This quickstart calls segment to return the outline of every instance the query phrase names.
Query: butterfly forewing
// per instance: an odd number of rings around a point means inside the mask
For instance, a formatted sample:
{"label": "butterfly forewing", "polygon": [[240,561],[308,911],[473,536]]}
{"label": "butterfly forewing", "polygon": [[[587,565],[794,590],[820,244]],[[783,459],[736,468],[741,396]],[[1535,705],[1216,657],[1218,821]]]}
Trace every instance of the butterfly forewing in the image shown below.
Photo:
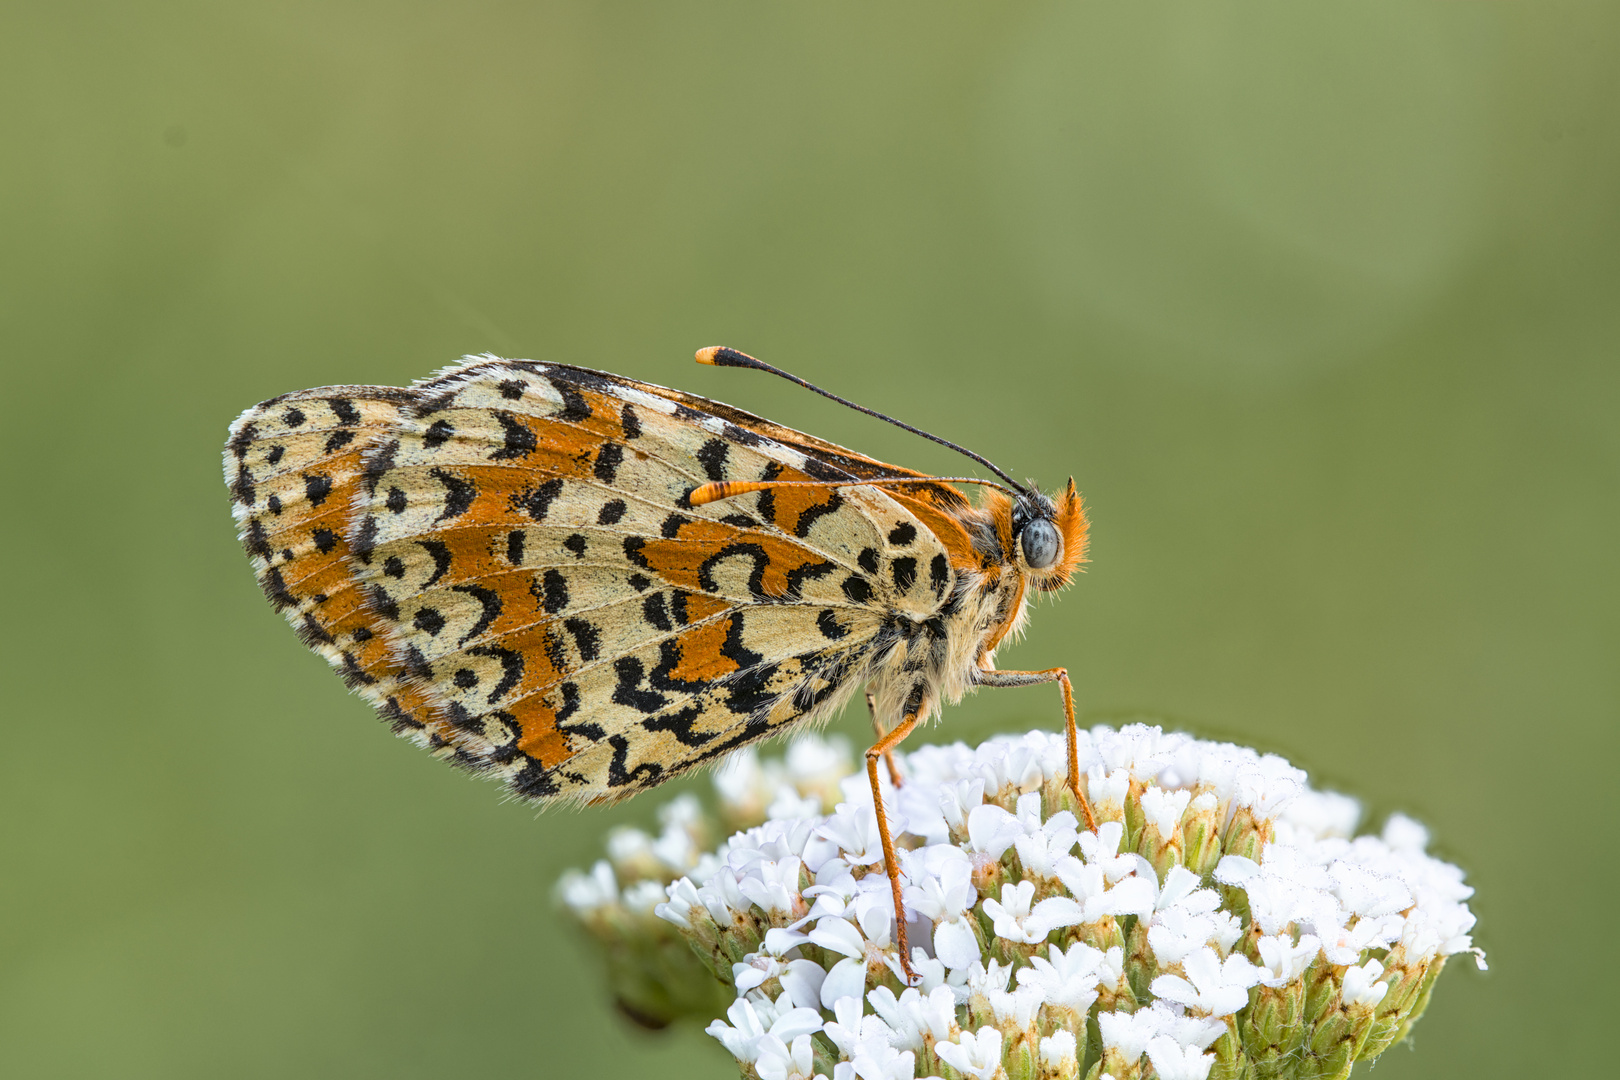
{"label": "butterfly forewing", "polygon": [[[833,465],[805,451],[815,441],[704,399],[568,366],[490,360],[455,368],[408,391],[346,387],[296,396],[322,413],[291,426],[284,398],[243,414],[227,450],[228,479],[234,467],[243,535],[269,593],[288,592],[287,612],[306,638],[399,726],[415,724],[466,764],[498,771],[524,796],[599,799],[628,794],[795,722],[824,717],[857,686],[887,621],[929,619],[949,596],[955,573],[947,552],[962,538],[938,535],[931,496],[894,497],[871,487],[773,489],[695,508],[687,496],[710,480],[850,480],[846,467],[870,472],[870,458]],[[797,448],[763,432],[797,437]]]}

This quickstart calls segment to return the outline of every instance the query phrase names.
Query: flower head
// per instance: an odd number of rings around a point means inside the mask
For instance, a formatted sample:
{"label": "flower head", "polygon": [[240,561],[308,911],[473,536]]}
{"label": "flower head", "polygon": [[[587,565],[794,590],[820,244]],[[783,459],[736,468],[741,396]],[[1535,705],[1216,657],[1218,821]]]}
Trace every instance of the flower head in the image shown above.
{"label": "flower head", "polygon": [[[1462,872],[1426,854],[1427,831],[1398,815],[1377,835],[1352,836],[1360,808],[1347,797],[1311,791],[1303,774],[1276,756],[1136,725],[1082,732],[1078,754],[1098,828],[1082,830],[1067,792],[1068,756],[1063,736],[1038,732],[983,744],[925,747],[902,760],[903,786],[883,793],[899,864],[910,972],[900,962],[897,918],[871,793],[843,747],[800,741],[784,763],[745,753],[714,778],[724,821],[744,827],[711,850],[718,828],[689,796],[664,809],[657,834],[623,828],[609,837],[609,858],[563,878],[557,895],[568,916],[614,948],[625,1012],[654,1019],[725,1012],[706,1029],[759,1080],[898,1080],[947,1074],[967,1078],[1116,1076],[1203,1080],[1212,1075],[1306,1075],[1320,1063],[1301,1047],[1353,1047],[1367,1061],[1410,1028],[1447,956],[1477,950]],[[673,943],[689,945],[689,966],[681,968]],[[730,1002],[714,1002],[714,987],[729,989]]]}

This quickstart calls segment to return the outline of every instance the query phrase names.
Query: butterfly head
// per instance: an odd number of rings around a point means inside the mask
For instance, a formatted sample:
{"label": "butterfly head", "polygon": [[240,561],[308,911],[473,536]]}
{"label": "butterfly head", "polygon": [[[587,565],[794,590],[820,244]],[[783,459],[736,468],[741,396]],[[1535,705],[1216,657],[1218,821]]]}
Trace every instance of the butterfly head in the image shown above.
{"label": "butterfly head", "polygon": [[1065,490],[1054,498],[1042,493],[1032,485],[1012,497],[987,489],[987,504],[1009,559],[1034,587],[1046,592],[1062,588],[1085,559],[1088,526],[1081,499],[1071,477]]}

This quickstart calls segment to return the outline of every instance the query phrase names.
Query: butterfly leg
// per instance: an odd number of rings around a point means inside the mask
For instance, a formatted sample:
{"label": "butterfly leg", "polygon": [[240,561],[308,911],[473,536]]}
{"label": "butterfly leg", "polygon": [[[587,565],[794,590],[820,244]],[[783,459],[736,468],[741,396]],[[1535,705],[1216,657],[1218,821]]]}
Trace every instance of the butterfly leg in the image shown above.
{"label": "butterfly leg", "polygon": [[979,686],[998,687],[1021,687],[1056,682],[1060,684],[1065,712],[1068,758],[1068,775],[1069,787],[1083,813],[1088,830],[1095,832],[1097,825],[1088,801],[1080,789],[1078,782],[1078,758],[1077,745],[1078,735],[1073,702],[1072,686],[1066,668],[1054,668],[1038,671],[994,670],[981,670],[975,673],[975,681]]}
{"label": "butterfly leg", "polygon": [[[875,736],[880,741],[885,737],[886,731],[876,712],[875,697],[868,689],[865,693],[865,700],[870,715]],[[902,779],[892,755],[892,751],[882,754],[893,787],[898,788],[902,785]]]}
{"label": "butterfly leg", "polygon": [[867,769],[887,872],[894,902],[896,940],[901,962],[908,984],[915,978],[910,962],[898,859],[883,804],[877,763],[880,758],[887,759],[894,748],[918,725],[917,711],[911,711],[901,722],[885,734],[865,753]]}

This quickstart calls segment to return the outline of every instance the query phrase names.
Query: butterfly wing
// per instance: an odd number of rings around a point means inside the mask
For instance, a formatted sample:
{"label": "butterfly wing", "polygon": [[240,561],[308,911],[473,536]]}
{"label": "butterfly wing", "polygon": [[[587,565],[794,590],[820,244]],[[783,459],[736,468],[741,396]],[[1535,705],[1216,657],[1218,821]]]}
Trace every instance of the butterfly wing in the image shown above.
{"label": "butterfly wing", "polygon": [[363,449],[382,433],[392,430],[415,401],[408,391],[390,387],[338,386],[283,395],[249,409],[231,426],[223,463],[239,534],[267,599],[294,627],[303,642],[332,665],[346,682],[367,698],[398,733],[412,734],[440,755],[454,754],[453,729],[437,716],[423,689],[408,685],[406,674],[389,651],[386,624],[366,602],[364,591],[351,570],[346,532],[354,494],[363,483]]}
{"label": "butterfly wing", "polygon": [[[589,369],[572,369],[624,388],[663,397],[689,410],[707,415],[802,455],[817,479],[829,480],[846,478],[867,480],[893,478],[924,479],[927,474],[886,463],[712,399]],[[985,569],[990,566],[962,523],[970,504],[961,491],[947,483],[935,482],[910,483],[885,489],[888,495],[914,515],[946,547],[954,566]]]}
{"label": "butterfly wing", "polygon": [[[301,408],[323,410],[321,430],[284,423],[289,398],[262,405],[239,420],[226,456],[237,466],[239,518],[269,593],[278,579],[293,601],[282,605],[305,637],[395,722],[465,764],[499,773],[524,797],[616,798],[660,781],[793,723],[826,717],[858,684],[894,619],[931,619],[950,595],[956,574],[947,547],[912,506],[933,507],[869,487],[776,489],[694,509],[686,497],[703,482],[726,479],[852,479],[850,472],[762,432],[779,428],[727,406],[579,368],[491,359],[452,369],[409,390],[340,388],[297,395]],[[364,450],[340,461],[326,451],[339,417],[331,401],[366,402],[354,439]],[[270,519],[298,543],[281,559],[267,530]],[[315,504],[304,475],[326,475],[332,488]],[[282,509],[270,513],[272,487]]]}

